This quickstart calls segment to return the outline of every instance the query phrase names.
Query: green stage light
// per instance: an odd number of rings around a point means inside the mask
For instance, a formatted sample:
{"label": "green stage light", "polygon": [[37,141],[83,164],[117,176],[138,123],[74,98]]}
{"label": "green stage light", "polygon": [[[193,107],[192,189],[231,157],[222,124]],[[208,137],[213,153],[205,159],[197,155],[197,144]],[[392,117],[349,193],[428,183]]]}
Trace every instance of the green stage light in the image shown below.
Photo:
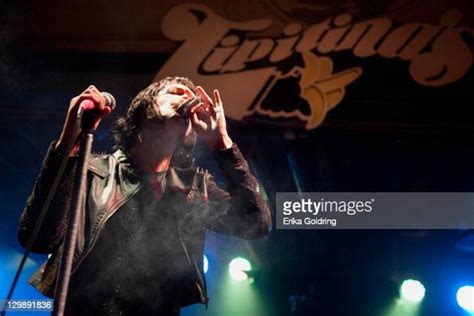
{"label": "green stage light", "polygon": [[246,280],[249,276],[244,272],[251,271],[251,265],[249,261],[243,258],[239,257],[232,260],[229,265],[229,269],[228,270],[230,275],[233,280],[240,281]]}
{"label": "green stage light", "polygon": [[401,298],[405,300],[410,302],[417,303],[422,301],[425,295],[425,288],[421,282],[416,280],[410,279],[404,281],[403,282],[400,289]]}

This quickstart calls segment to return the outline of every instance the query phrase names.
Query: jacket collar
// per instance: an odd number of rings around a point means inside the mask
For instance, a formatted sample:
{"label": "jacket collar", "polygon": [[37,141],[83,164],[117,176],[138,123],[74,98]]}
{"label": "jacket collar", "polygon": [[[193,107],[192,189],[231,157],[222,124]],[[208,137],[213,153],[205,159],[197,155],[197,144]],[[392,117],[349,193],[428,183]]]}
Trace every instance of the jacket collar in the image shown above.
{"label": "jacket collar", "polygon": [[[193,197],[197,195],[206,200],[207,200],[207,179],[209,175],[207,170],[200,168],[188,168],[170,167],[166,176],[166,186],[165,191],[168,190],[176,191],[188,194],[192,193]],[[121,188],[124,194],[127,195],[135,190],[137,186],[141,185],[144,175],[138,169],[131,159],[126,154],[119,149],[112,154],[112,159],[114,159],[118,168],[118,172]],[[107,166],[103,164],[97,166],[100,172],[103,173],[110,174],[108,167],[115,164],[112,163]]]}

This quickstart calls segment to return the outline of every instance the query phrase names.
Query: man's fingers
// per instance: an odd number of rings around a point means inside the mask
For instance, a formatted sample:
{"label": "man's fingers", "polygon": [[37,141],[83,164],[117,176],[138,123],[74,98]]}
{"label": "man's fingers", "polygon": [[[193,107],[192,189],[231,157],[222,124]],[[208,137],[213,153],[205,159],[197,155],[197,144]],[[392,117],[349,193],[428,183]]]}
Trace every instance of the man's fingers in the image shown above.
{"label": "man's fingers", "polygon": [[93,110],[97,111],[96,115],[100,118],[105,116],[111,113],[112,109],[106,105],[106,99],[95,86],[91,85],[82,93],[77,97],[73,98],[73,102],[79,107],[83,102],[83,101],[88,100],[94,104],[83,109],[89,111]]}
{"label": "man's fingers", "polygon": [[91,92],[86,92],[80,97],[83,99],[90,99],[95,102],[99,104],[100,104],[102,100],[102,96],[98,94]]}
{"label": "man's fingers", "polygon": [[[77,102],[77,106],[81,106],[82,104],[83,110],[89,111],[88,110],[100,109],[100,99],[96,96],[92,94],[86,93],[81,95],[80,95],[76,102]],[[89,102],[83,104],[84,101],[91,101]],[[90,102],[91,102],[93,103],[91,104]],[[85,108],[83,107],[86,106]]]}
{"label": "man's fingers", "polygon": [[189,113],[193,113],[201,110],[198,110],[201,108],[203,104],[201,103],[197,103],[199,104],[196,104],[190,107],[192,108],[189,109]]}
{"label": "man's fingers", "polygon": [[73,100],[77,98],[78,99],[83,99],[78,101],[81,102],[85,99],[89,98],[93,100],[95,102],[100,103],[102,96],[100,93],[100,91],[93,85],[91,85],[86,89],[78,96],[74,98],[73,99]]}
{"label": "man's fingers", "polygon": [[94,95],[96,96],[103,97],[100,92],[94,85],[90,85],[87,89],[82,92],[80,96],[83,95]]}
{"label": "man's fingers", "polygon": [[216,89],[213,91],[214,95],[214,100],[215,106],[220,106],[221,104],[220,94],[218,90]]}
{"label": "man's fingers", "polygon": [[205,123],[199,119],[197,113],[192,113],[191,118],[191,122],[192,120],[193,125],[200,127],[202,129],[206,129],[207,126],[206,123]]}
{"label": "man's fingers", "polygon": [[185,90],[184,88],[184,92],[185,94],[188,98],[192,98],[195,97],[195,93],[189,88],[187,86]]}
{"label": "man's fingers", "polygon": [[98,96],[103,97],[103,96],[100,90],[97,89],[94,85],[90,85],[83,93],[88,93],[93,94]]}
{"label": "man's fingers", "polygon": [[112,108],[107,106],[104,106],[104,108],[100,110],[100,112],[99,116],[102,117],[109,115],[112,111]]}
{"label": "man's fingers", "polygon": [[196,89],[196,91],[201,97],[205,102],[204,102],[206,106],[211,106],[213,105],[213,101],[206,92],[201,86],[197,86]]}
{"label": "man's fingers", "polygon": [[212,108],[212,109],[214,113],[223,112],[223,106],[220,95],[219,91],[216,88],[213,92],[214,100],[214,105]]}
{"label": "man's fingers", "polygon": [[94,104],[94,109],[99,111],[101,113],[106,114],[110,113],[110,109],[105,109],[109,107],[106,106],[106,99],[101,93],[94,85],[90,85],[89,87],[80,94],[77,101],[79,104],[83,102],[81,101],[87,100],[91,100]]}

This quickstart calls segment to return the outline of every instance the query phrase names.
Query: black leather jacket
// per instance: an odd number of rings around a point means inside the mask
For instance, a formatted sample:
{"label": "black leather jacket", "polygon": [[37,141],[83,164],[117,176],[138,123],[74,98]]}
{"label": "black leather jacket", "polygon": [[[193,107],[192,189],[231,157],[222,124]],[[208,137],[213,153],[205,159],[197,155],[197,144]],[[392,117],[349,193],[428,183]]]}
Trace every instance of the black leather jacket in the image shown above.
{"label": "black leather jacket", "polygon": [[[187,264],[188,278],[192,284],[189,288],[188,298],[180,302],[181,306],[198,302],[207,303],[206,288],[202,268],[202,259],[205,233],[206,229],[247,238],[257,238],[266,235],[272,222],[270,212],[259,191],[258,184],[236,144],[232,148],[219,151],[214,154],[215,160],[228,181],[229,192],[221,189],[207,171],[199,168],[170,168],[166,176],[167,207],[173,207],[177,215],[175,238],[179,238]],[[93,248],[107,221],[114,214],[143,187],[142,179],[130,159],[120,150],[111,155],[94,156],[89,160],[88,177],[89,188],[85,211],[82,215],[73,264],[73,274]],[[62,180],[32,250],[38,253],[51,253],[50,257],[30,279],[30,283],[47,296],[54,297],[54,287],[67,221],[65,211],[70,208],[73,177],[76,166],[76,158],[70,158]],[[19,242],[25,247],[41,208],[61,162],[63,156],[54,150],[52,143],[45,158],[38,178],[21,217],[18,233]]]}

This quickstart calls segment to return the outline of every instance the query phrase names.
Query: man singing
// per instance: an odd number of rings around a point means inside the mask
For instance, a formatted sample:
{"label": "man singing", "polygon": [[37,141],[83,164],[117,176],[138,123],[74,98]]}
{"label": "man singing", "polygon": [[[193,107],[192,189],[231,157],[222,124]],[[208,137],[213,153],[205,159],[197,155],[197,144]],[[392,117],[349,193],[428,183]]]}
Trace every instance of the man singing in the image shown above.
{"label": "man singing", "polygon": [[[81,218],[66,306],[64,315],[178,315],[180,307],[200,302],[207,305],[206,286],[202,266],[205,231],[210,230],[246,238],[257,238],[266,235],[271,224],[270,211],[259,193],[258,184],[237,146],[228,135],[222,102],[218,91],[214,90],[212,98],[200,87],[183,77],[168,77],[145,88],[133,100],[125,116],[118,119],[113,130],[118,150],[111,155],[93,155],[88,162],[88,187],[84,213]],[[21,217],[18,233],[19,242],[25,247],[69,143],[75,141],[69,154],[67,167],[38,235],[31,250],[40,253],[51,253],[50,259],[29,280],[43,294],[53,297],[67,222],[66,212],[70,209],[73,181],[76,168],[79,139],[73,132],[77,111],[82,101],[89,100],[94,104],[94,125],[98,126],[102,118],[111,112],[103,95],[93,85],[71,100],[67,117],[60,138],[51,144],[43,163],[39,176]],[[198,135],[207,144],[228,183],[228,192],[220,188],[208,171],[195,167],[192,152]],[[186,101],[196,97],[202,101],[192,106],[184,118],[177,113]]]}

